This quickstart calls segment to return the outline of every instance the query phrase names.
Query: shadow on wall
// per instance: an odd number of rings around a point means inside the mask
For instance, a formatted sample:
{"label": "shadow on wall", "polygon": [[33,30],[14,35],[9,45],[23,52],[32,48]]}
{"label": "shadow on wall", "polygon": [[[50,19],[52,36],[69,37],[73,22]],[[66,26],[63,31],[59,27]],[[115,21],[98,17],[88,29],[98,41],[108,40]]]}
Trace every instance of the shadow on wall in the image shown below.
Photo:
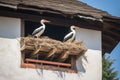
{"label": "shadow on wall", "polygon": [[[80,79],[81,75],[86,73],[86,69],[85,68],[86,64],[88,64],[88,61],[86,56],[84,55],[80,57],[77,61],[77,65],[75,66],[77,66],[78,74],[77,75],[75,74],[74,77],[75,75],[77,76],[75,77]],[[51,75],[52,74],[54,74],[52,73],[56,74],[57,78],[59,78],[61,80],[66,80],[66,76],[67,78],[68,74],[72,74],[71,75],[75,73],[71,73],[70,73],[58,71],[52,71]],[[43,79],[45,78],[45,74],[46,70],[40,69],[36,69],[38,68],[35,69],[38,75]],[[48,71],[49,71],[49,70],[48,69]],[[51,71],[50,70],[50,72],[51,72]]]}
{"label": "shadow on wall", "polygon": [[87,57],[85,55],[81,56],[76,62],[76,65],[77,69],[81,74],[86,72],[85,65],[85,63],[88,63]]}

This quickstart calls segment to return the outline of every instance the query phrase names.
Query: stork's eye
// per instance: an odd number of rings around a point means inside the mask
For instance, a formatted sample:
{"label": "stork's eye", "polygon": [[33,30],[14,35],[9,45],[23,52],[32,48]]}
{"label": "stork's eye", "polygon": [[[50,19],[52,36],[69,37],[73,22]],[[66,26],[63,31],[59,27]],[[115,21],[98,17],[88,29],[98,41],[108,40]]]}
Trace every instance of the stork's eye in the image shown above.
{"label": "stork's eye", "polygon": [[72,28],[75,30],[77,28]]}

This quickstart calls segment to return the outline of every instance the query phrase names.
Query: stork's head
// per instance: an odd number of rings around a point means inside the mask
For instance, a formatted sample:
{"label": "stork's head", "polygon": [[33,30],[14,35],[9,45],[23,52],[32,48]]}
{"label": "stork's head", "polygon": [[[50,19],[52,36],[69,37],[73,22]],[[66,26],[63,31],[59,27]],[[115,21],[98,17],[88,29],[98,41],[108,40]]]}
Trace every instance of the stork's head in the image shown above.
{"label": "stork's head", "polygon": [[42,19],[41,22],[45,23],[49,23],[51,21],[44,19]]}
{"label": "stork's head", "polygon": [[72,25],[71,28],[71,29],[75,29],[73,30],[80,28],[77,26]]}

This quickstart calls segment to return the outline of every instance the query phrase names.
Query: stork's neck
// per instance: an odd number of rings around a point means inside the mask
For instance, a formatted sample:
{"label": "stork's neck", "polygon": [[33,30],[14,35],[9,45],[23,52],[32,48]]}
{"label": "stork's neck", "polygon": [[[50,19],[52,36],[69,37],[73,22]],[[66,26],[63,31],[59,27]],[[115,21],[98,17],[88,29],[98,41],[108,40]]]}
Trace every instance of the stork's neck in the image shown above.
{"label": "stork's neck", "polygon": [[71,31],[74,32],[76,31],[71,27]]}
{"label": "stork's neck", "polygon": [[45,26],[44,22],[41,21],[42,26],[45,27]]}

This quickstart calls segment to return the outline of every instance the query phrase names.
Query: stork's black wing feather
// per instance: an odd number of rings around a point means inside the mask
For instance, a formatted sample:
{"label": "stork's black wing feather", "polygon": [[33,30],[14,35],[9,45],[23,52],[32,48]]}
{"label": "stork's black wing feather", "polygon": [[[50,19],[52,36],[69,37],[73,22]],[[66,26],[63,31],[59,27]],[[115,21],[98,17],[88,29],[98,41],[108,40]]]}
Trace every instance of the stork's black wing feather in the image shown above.
{"label": "stork's black wing feather", "polygon": [[71,37],[72,39],[73,33],[74,32],[71,32],[65,36],[63,42],[64,42],[70,39]]}
{"label": "stork's black wing feather", "polygon": [[39,32],[43,30],[43,28],[41,27],[36,29],[35,29],[32,34],[32,36],[33,36]]}

